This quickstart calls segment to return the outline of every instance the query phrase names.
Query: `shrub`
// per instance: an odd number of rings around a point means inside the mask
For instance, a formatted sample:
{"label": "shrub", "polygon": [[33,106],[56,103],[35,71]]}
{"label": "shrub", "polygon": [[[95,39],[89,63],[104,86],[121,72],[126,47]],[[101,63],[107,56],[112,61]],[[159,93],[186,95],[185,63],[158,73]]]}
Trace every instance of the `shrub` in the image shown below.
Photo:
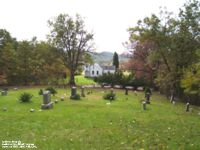
{"label": "shrub", "polygon": [[114,93],[109,92],[111,93],[104,93],[106,94],[102,97],[106,100],[108,100],[112,101],[116,99],[116,94]]}
{"label": "shrub", "polygon": [[145,87],[145,94],[148,93],[152,94],[151,93],[151,89],[149,87]]}
{"label": "shrub", "polygon": [[45,89],[45,90],[49,91],[53,96],[58,92],[54,89],[56,88],[51,87],[49,87]]}
{"label": "shrub", "polygon": [[38,93],[39,95],[43,95],[43,90],[41,88]]}
{"label": "shrub", "polygon": [[70,99],[75,100],[80,100],[80,98],[81,98],[79,94],[77,94],[75,95],[70,97]]}
{"label": "shrub", "polygon": [[30,102],[32,97],[34,96],[28,93],[25,92],[21,94],[19,98],[19,101],[22,102]]}

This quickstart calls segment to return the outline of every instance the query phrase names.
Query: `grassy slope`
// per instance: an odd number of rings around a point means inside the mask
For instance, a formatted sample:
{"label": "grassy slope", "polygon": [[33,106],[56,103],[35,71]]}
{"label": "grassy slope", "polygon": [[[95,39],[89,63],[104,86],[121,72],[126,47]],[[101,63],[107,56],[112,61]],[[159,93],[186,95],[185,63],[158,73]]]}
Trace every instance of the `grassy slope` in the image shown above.
{"label": "grassy slope", "polygon": [[75,81],[77,85],[92,85],[97,83],[93,81],[94,80],[90,78],[86,78],[82,75],[79,75],[75,76]]}
{"label": "grassy slope", "polygon": [[[111,103],[111,105],[106,105],[106,101],[102,99],[102,90],[94,90],[92,94],[87,96],[80,101],[72,101],[68,99],[70,92],[71,91],[60,89],[57,95],[58,97],[66,93],[67,97],[65,101],[59,101],[59,103],[54,105],[54,109],[50,110],[38,111],[40,108],[42,97],[38,96],[38,89],[25,89],[27,90],[9,91],[9,96],[0,96],[0,140],[20,140],[26,143],[33,143],[41,150],[70,149],[81,149],[85,150],[96,149],[100,150],[109,149],[115,150],[136,149],[192,149],[190,150],[200,149],[200,145],[199,141],[200,137],[200,117],[197,113],[199,108],[195,108],[194,112],[186,113],[184,104],[179,103],[175,106],[171,105],[165,98],[157,94],[153,94],[151,106],[149,104],[146,111],[142,111],[140,101],[143,97],[143,93],[139,93],[137,96],[131,93],[127,96],[125,96],[123,91],[119,91],[117,95],[118,97],[117,101]],[[30,92],[34,95],[33,102],[28,104],[22,104],[17,101],[17,98],[22,91]],[[36,112],[32,113],[29,112],[30,108],[36,109]],[[3,112],[2,110],[3,107],[7,107],[9,111]],[[55,100],[56,96],[51,98]]]}
{"label": "grassy slope", "polygon": [[[97,83],[93,81],[94,80],[90,78],[86,78],[82,75],[76,75],[75,77],[75,81],[76,85],[80,86],[83,85],[93,85]],[[68,83],[69,82],[69,78],[68,77],[65,81],[65,83]]]}

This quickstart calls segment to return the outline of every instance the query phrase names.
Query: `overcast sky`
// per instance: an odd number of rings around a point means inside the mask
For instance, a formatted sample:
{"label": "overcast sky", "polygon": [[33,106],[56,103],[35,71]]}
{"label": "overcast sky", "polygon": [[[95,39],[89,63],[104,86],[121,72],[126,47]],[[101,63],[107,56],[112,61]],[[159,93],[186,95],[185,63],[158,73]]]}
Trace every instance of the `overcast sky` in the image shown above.
{"label": "overcast sky", "polygon": [[19,40],[30,40],[34,35],[40,40],[46,40],[46,36],[50,31],[47,24],[47,20],[51,19],[61,13],[67,13],[72,16],[77,13],[84,17],[85,22],[87,30],[91,31],[95,34],[94,38],[95,46],[98,51],[116,51],[120,53],[124,51],[124,47],[122,45],[123,42],[127,41],[129,36],[126,30],[130,27],[136,25],[137,20],[141,19],[154,13],[158,14],[160,6],[166,6],[168,10],[174,12],[175,14],[178,13],[179,8],[185,3],[185,0],[0,0],[0,28],[3,28],[9,31],[13,37],[15,37]]}

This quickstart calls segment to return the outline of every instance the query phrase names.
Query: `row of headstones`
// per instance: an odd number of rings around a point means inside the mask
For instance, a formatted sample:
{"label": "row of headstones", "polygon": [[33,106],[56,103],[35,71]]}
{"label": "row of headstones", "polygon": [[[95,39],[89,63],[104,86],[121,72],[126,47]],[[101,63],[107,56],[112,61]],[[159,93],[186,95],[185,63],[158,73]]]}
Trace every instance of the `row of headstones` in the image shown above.
{"label": "row of headstones", "polygon": [[[175,91],[171,90],[170,102],[174,105],[175,105],[175,99],[174,92]],[[186,103],[186,107],[185,111],[188,112],[190,111],[190,103],[188,102]]]}
{"label": "row of headstones", "polygon": [[[53,108],[53,102],[51,102],[51,93],[48,91],[44,91],[43,94],[43,104],[41,105],[41,109],[49,109]],[[72,87],[71,90],[71,94],[70,98],[73,99],[77,94],[77,89],[76,87]],[[81,88],[81,96],[84,97],[85,97],[85,92],[84,94],[85,88],[83,85]],[[64,97],[61,97],[61,101],[65,100],[64,99]],[[58,103],[58,100],[56,100],[55,103]]]}

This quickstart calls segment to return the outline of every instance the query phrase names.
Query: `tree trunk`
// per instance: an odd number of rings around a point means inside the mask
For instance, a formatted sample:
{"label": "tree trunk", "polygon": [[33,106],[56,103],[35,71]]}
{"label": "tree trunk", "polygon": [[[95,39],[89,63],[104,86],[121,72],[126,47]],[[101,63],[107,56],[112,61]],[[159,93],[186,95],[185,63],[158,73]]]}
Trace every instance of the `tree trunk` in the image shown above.
{"label": "tree trunk", "polygon": [[71,70],[70,75],[69,85],[71,86],[75,86],[75,78],[74,71]]}

